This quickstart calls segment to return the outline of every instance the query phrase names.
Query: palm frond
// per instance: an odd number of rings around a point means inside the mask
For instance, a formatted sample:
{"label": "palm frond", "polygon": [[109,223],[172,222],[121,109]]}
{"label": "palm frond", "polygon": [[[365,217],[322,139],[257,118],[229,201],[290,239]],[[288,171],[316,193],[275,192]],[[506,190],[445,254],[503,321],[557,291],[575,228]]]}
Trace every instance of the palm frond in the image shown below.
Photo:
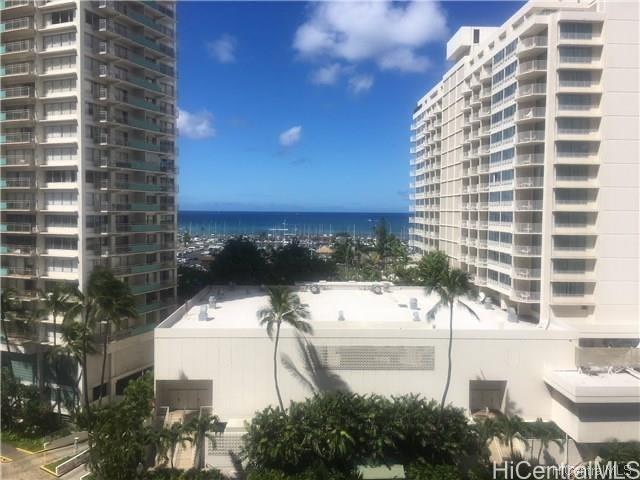
{"label": "palm frond", "polygon": [[426,316],[429,321],[431,321],[435,319],[435,317],[439,310],[447,306],[448,305],[446,301],[445,300],[441,298],[434,306],[429,309]]}
{"label": "palm frond", "polygon": [[469,306],[458,298],[457,303],[461,306],[471,315],[477,320],[480,321],[480,318],[476,312]]}

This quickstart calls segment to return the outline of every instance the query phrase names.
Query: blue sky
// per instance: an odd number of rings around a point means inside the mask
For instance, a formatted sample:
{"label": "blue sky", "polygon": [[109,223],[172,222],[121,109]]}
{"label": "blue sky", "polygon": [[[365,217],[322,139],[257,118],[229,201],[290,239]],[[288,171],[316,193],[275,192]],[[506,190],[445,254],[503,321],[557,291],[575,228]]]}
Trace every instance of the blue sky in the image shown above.
{"label": "blue sky", "polygon": [[180,149],[180,209],[207,210],[327,211],[407,211],[409,128],[411,112],[416,102],[448,67],[444,57],[446,40],[461,25],[498,25],[519,8],[521,2],[367,3],[241,2],[178,2]]}

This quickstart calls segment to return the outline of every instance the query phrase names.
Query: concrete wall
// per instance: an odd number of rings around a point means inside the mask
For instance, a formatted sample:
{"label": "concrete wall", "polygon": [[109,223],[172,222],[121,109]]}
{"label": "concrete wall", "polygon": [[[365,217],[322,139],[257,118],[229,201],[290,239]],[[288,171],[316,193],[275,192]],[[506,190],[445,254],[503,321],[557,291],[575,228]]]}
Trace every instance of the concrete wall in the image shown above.
{"label": "concrete wall", "polygon": [[[255,411],[277,403],[273,377],[273,345],[264,331],[257,329],[241,329],[233,330],[157,328],[155,332],[155,375],[159,396],[163,395],[160,381],[170,380],[213,379],[212,401],[207,402],[221,418],[250,418]],[[552,405],[542,376],[545,368],[573,368],[575,342],[569,334],[536,330],[523,333],[508,331],[455,331],[454,338],[452,383],[448,400],[458,407],[469,408],[469,380],[502,380],[507,382],[506,395],[503,403],[511,413],[517,413],[526,419],[549,418]],[[446,378],[448,332],[395,324],[393,331],[372,326],[368,329],[338,328],[332,322],[309,339],[315,346],[364,345],[387,346],[434,346],[434,370],[334,370],[353,392],[389,395],[417,393],[440,400]],[[284,401],[301,400],[311,392],[280,363],[279,368],[280,386]],[[295,336],[291,330],[283,329],[279,352],[290,357],[298,370],[307,376]]]}

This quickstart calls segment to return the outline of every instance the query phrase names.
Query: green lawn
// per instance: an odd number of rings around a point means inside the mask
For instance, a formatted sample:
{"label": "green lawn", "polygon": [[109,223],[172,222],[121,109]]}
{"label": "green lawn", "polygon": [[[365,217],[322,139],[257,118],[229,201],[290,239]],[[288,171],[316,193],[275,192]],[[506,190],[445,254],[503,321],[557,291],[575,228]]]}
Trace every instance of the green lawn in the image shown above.
{"label": "green lawn", "polygon": [[16,448],[19,448],[33,452],[41,450],[43,447],[43,442],[41,437],[35,438],[30,438],[14,432],[8,431],[2,431],[0,434],[0,441],[11,445]]}
{"label": "green lawn", "polygon": [[60,459],[45,465],[44,467],[49,470],[53,472],[55,472],[56,467],[73,457],[69,456],[65,456]]}

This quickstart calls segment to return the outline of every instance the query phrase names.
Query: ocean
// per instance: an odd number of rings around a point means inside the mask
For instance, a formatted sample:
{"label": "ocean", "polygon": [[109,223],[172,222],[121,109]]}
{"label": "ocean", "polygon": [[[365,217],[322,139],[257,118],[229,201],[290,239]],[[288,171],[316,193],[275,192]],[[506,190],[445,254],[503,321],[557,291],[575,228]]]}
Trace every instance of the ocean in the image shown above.
{"label": "ocean", "polygon": [[192,234],[245,235],[268,233],[281,233],[296,234],[301,236],[314,235],[335,234],[341,232],[347,232],[361,236],[371,235],[374,228],[381,218],[384,218],[390,231],[405,240],[408,235],[408,213],[316,212],[225,212],[203,211],[187,211],[181,210],[178,214],[179,230],[188,231]]}

